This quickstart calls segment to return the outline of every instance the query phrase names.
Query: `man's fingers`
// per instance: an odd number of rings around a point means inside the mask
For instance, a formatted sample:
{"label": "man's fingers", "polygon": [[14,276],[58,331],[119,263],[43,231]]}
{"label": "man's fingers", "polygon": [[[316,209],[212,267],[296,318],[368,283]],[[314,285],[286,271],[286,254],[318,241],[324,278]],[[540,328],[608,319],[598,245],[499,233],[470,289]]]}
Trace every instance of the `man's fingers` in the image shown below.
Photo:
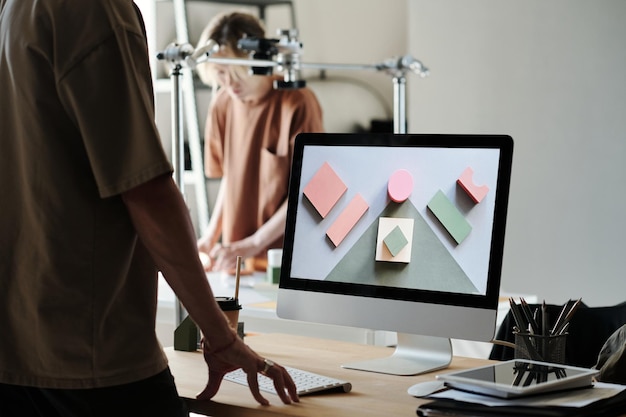
{"label": "man's fingers", "polygon": [[209,372],[209,378],[206,386],[204,390],[196,396],[197,399],[202,400],[208,400],[214,397],[217,393],[221,384],[224,375],[223,373],[219,374]]}
{"label": "man's fingers", "polygon": [[247,374],[248,385],[251,392],[254,398],[262,405],[269,405],[269,401],[262,396],[259,389],[258,381],[256,372]]}
{"label": "man's fingers", "polygon": [[285,368],[271,361],[265,360],[265,375],[273,380],[274,387],[280,399],[286,404],[299,401],[295,384]]}
{"label": "man's fingers", "polygon": [[[292,393],[290,389],[289,392],[282,378],[275,378],[274,381],[274,386],[277,393],[281,400],[286,404],[291,404],[293,397],[295,402],[298,396],[295,393],[295,388]],[[295,394],[295,398],[294,395]]]}
{"label": "man's fingers", "polygon": [[288,394],[289,394],[290,399],[296,402],[299,402],[299,397],[297,392],[297,388],[294,382],[290,380],[290,382],[286,385]]}

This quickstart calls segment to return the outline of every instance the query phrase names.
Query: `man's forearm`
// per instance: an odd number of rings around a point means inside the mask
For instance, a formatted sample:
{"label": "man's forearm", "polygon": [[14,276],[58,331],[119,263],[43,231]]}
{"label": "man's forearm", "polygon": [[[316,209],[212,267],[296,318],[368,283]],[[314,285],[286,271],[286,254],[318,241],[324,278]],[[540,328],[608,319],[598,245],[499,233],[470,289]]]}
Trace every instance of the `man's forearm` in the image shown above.
{"label": "man's forearm", "polygon": [[139,237],[150,252],[158,267],[166,280],[194,320],[206,336],[224,338],[229,330],[227,323],[217,304],[213,301],[214,297],[198,255],[194,230],[185,202],[171,177],[167,175],[155,179],[130,190],[121,196],[128,210]]}

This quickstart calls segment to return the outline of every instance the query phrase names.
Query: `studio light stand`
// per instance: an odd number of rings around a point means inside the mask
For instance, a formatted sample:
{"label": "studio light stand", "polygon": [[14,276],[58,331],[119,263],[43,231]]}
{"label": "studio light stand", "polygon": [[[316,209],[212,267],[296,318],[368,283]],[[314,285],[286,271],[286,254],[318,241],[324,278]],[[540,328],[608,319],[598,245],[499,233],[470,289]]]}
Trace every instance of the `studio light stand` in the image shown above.
{"label": "studio light stand", "polygon": [[[184,172],[184,127],[181,122],[184,118],[183,95],[180,85],[180,80],[183,70],[194,70],[198,64],[205,63],[246,66],[250,68],[251,73],[258,75],[272,75],[275,69],[283,74],[283,79],[274,82],[274,89],[295,89],[305,87],[306,81],[299,78],[300,71],[305,69],[326,70],[359,70],[385,72],[393,78],[393,110],[394,133],[401,134],[406,133],[406,73],[414,73],[423,78],[429,75],[429,70],[418,60],[409,55],[397,58],[391,58],[375,64],[344,64],[310,63],[301,62],[301,53],[302,45],[297,38],[297,29],[278,30],[279,39],[253,38],[244,38],[239,41],[238,47],[250,53],[249,58],[222,58],[211,56],[220,49],[212,39],[206,44],[196,49],[191,45],[186,43],[180,44],[174,43],[167,46],[165,50],[157,54],[158,59],[169,63],[171,69],[170,76],[172,85],[172,163],[174,170],[174,179],[184,196],[183,176]],[[176,325],[180,324],[186,314],[181,304],[176,302]]]}
{"label": "studio light stand", "polygon": [[183,91],[181,87],[181,78],[183,75],[183,68],[196,68],[192,60],[195,52],[194,48],[189,44],[171,44],[164,51],[157,53],[157,59],[169,62],[171,67],[170,76],[171,83],[172,137],[171,141],[172,163],[174,170],[174,179],[184,197],[184,126],[182,122],[184,118],[183,97]]}

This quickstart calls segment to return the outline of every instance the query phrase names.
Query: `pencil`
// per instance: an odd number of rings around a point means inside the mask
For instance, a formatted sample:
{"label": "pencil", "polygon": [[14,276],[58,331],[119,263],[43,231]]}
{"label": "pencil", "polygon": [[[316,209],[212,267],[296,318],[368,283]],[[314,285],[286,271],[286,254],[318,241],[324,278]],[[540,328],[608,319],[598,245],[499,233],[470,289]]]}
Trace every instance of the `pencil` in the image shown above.
{"label": "pencil", "polygon": [[542,320],[542,325],[541,335],[543,336],[542,341],[542,353],[541,355],[544,361],[548,361],[548,344],[547,340],[548,332],[548,325],[547,308],[545,300],[543,300],[541,308],[542,315],[541,322]]}
{"label": "pencil", "polygon": [[561,334],[566,325],[569,324],[570,321],[574,314],[581,304],[582,298],[579,298],[572,306],[566,315],[561,325],[557,330],[557,334]]}
{"label": "pencil", "polygon": [[241,256],[237,256],[236,265],[236,271],[235,276],[236,280],[235,289],[235,300],[239,299],[238,298],[239,289],[240,283],[240,278],[241,268],[242,258]]}
{"label": "pencil", "polygon": [[557,319],[555,322],[553,327],[550,332],[551,335],[555,335],[557,330],[559,329],[563,320],[564,319],[569,306],[572,301],[571,299],[566,302],[561,310]]}

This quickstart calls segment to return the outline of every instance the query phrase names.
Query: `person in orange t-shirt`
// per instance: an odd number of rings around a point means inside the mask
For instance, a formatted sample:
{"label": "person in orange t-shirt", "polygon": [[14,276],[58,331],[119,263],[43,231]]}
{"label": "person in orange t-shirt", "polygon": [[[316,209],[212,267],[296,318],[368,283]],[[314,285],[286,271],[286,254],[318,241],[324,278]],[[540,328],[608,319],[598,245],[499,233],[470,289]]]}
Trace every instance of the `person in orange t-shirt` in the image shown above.
{"label": "person in orange t-shirt", "polygon": [[[208,228],[198,242],[199,251],[204,254],[206,270],[228,270],[234,268],[237,256],[264,260],[268,249],[281,248],[286,218],[288,186],[295,137],[300,132],[323,132],[322,110],[316,97],[310,89],[277,90],[273,88],[274,76],[251,75],[247,67],[206,62],[198,67],[198,73],[204,82],[214,87],[214,95],[209,109],[205,130],[205,172],[208,178],[221,178],[220,188]],[[247,57],[247,52],[238,49],[237,43],[243,36],[264,38],[264,28],[255,16],[236,12],[218,15],[209,22],[200,39],[199,45],[206,45],[211,39],[219,45],[219,50],[211,57],[232,58]]]}

